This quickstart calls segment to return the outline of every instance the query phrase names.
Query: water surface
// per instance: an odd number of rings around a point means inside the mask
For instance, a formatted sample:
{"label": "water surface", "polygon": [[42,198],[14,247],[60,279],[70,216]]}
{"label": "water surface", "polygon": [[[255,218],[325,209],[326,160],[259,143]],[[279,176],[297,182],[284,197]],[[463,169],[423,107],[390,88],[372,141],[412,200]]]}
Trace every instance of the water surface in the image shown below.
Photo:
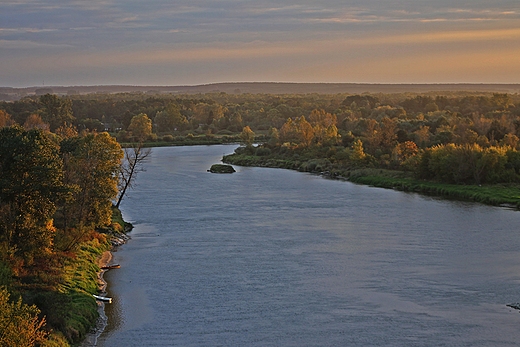
{"label": "water surface", "polygon": [[520,212],[470,203],[449,201],[407,193],[368,187],[287,170],[237,167],[234,175],[211,174],[205,171],[226,153],[232,153],[234,146],[210,146],[155,148],[145,172],[139,174],[137,187],[122,204],[123,216],[135,225],[131,241],[116,252],[113,259],[123,267],[105,274],[114,303],[108,307],[109,325],[98,341],[99,346],[476,346],[517,346],[520,336],[520,314],[505,304],[520,301]]}

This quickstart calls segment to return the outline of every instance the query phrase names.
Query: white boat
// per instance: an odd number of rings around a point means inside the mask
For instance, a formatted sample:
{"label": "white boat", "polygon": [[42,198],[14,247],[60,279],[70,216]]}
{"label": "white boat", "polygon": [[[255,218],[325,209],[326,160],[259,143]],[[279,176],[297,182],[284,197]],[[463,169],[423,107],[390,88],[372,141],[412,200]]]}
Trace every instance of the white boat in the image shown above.
{"label": "white boat", "polygon": [[99,296],[97,295],[93,295],[94,298],[101,301],[110,303],[112,302],[112,298],[108,297]]}

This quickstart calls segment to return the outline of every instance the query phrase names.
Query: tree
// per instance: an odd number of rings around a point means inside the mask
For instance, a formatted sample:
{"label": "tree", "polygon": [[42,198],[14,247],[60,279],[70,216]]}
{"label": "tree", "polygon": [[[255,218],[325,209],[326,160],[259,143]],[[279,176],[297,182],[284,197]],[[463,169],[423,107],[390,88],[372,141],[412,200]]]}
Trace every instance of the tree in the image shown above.
{"label": "tree", "polygon": [[315,143],[319,145],[336,144],[340,137],[336,125],[337,121],[337,117],[323,110],[314,109],[311,113],[309,117],[311,126],[312,124],[314,135],[314,139]]}
{"label": "tree", "polygon": [[3,110],[0,110],[0,128],[14,125],[15,123],[14,121],[8,113]]}
{"label": "tree", "polygon": [[289,118],[280,130],[279,136],[282,143],[289,142],[303,147],[307,147],[311,144],[314,137],[314,130],[311,124],[306,120],[304,116],[294,119]]}
{"label": "tree", "polygon": [[395,161],[396,160],[399,164],[401,164],[410,158],[417,155],[419,151],[417,145],[412,141],[405,141],[405,142],[397,144],[392,153]]}
{"label": "tree", "polygon": [[519,139],[516,135],[512,134],[508,133],[510,134],[506,134],[502,140],[500,141],[500,145],[503,146],[508,146],[514,149],[517,148],[518,144],[520,140]]}
{"label": "tree", "polygon": [[78,136],[78,132],[76,128],[72,125],[68,123],[65,124],[56,129],[55,133],[62,138],[71,138],[76,137]]}
{"label": "tree", "polygon": [[431,135],[430,130],[428,126],[420,126],[420,128],[413,133],[415,138],[415,142],[421,146],[419,147],[426,147],[429,143]]}
{"label": "tree", "polygon": [[170,132],[176,130],[184,130],[189,124],[185,116],[181,114],[178,106],[172,103],[167,106],[165,110],[157,112],[154,121],[157,127],[157,132]]}
{"label": "tree", "polygon": [[360,139],[356,139],[358,140],[355,140],[352,146],[352,151],[350,155],[349,159],[356,164],[360,164],[360,163],[364,162],[367,156],[364,151],[362,142]]}
{"label": "tree", "polygon": [[378,147],[381,147],[384,151],[389,152],[393,149],[397,141],[397,137],[396,132],[397,126],[395,120],[391,119],[387,117],[381,119],[379,126],[379,130],[376,137],[377,139],[377,143]]}
{"label": "tree", "polygon": [[137,138],[139,142],[146,140],[152,133],[152,122],[146,114],[142,113],[133,117],[129,126],[128,129],[132,134],[136,138]]}
{"label": "tree", "polygon": [[236,131],[236,132],[240,131],[240,128],[242,128],[243,120],[241,115],[239,112],[235,112],[229,116],[229,122],[228,129],[231,131]]}
{"label": "tree", "polygon": [[87,119],[83,119],[78,122],[81,129],[84,129],[88,131],[92,131],[101,132],[105,130],[105,126],[100,120],[96,119],[86,118]]}
{"label": "tree", "polygon": [[72,109],[72,100],[65,98],[59,98],[58,96],[51,94],[47,94],[40,97],[39,101],[41,108],[39,113],[41,116],[44,122],[50,125],[50,130],[55,131],[59,127],[67,123],[71,123],[74,119]]}
{"label": "tree", "polygon": [[0,128],[0,221],[0,242],[4,243],[12,256],[22,259],[27,264],[31,264],[34,258],[49,253],[52,247],[55,230],[53,226],[52,219],[58,204],[66,190],[62,182],[63,174],[62,162],[59,156],[59,145],[53,141],[47,133],[37,129],[26,131],[19,126]]}
{"label": "tree", "polygon": [[49,131],[50,127],[49,124],[45,123],[42,119],[40,115],[36,114],[31,114],[26,120],[23,125],[26,130],[38,129],[42,130]]}
{"label": "tree", "polygon": [[142,165],[143,163],[151,153],[151,148],[144,148],[141,142],[132,147],[124,149],[124,158],[119,168],[119,178],[118,185],[119,193],[115,207],[119,208],[120,204],[128,189],[133,187],[136,176],[138,172],[143,171]]}
{"label": "tree", "polygon": [[29,347],[39,345],[43,343],[47,340],[48,333],[43,330],[45,323],[45,319],[39,319],[40,310],[34,305],[30,306],[23,304],[21,298],[13,302],[9,300],[10,296],[5,287],[0,287],[0,346],[19,347]]}
{"label": "tree", "polygon": [[255,138],[255,134],[251,129],[249,126],[245,126],[242,131],[240,135],[241,140],[243,144],[247,147],[251,147],[253,143]]}
{"label": "tree", "polygon": [[70,250],[80,241],[88,231],[95,227],[105,226],[110,224],[112,212],[112,201],[117,195],[118,176],[123,152],[116,140],[107,133],[103,132],[98,134],[88,134],[82,137],[66,138],[60,143],[64,166],[64,182],[73,190],[66,200],[62,201],[58,220],[62,231],[60,235],[60,247],[64,250]]}

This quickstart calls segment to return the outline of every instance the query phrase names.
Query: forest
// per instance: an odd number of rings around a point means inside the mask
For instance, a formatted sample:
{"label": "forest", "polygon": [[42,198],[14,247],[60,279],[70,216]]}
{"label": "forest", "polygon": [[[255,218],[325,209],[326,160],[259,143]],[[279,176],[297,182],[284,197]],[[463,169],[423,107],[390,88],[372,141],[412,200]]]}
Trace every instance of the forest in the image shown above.
{"label": "forest", "polygon": [[55,95],[31,96],[18,101],[0,103],[0,125],[21,124],[27,129],[36,127],[56,131],[58,124],[69,124],[82,132],[110,132],[120,143],[147,142],[150,146],[237,142],[243,142],[244,129],[252,133],[253,142],[262,144],[243,153],[253,157],[240,159],[242,164],[257,162],[263,165],[280,165],[307,171],[329,171],[348,176],[353,169],[366,168],[388,169],[413,173],[417,178],[455,184],[513,183],[519,180],[520,160],[517,152],[520,134],[520,96],[516,94],[466,92],[445,92],[385,94],[241,94],[213,93],[193,95],[170,94],[151,96],[141,93],[71,95],[63,99]]}
{"label": "forest", "polygon": [[[138,93],[72,95],[65,97],[50,94],[26,97],[20,100],[0,103],[0,299],[0,345],[19,346],[64,346],[79,343],[97,319],[96,304],[91,294],[96,292],[94,259],[109,246],[110,230],[121,231],[123,222],[114,222],[114,205],[121,203],[122,194],[131,184],[133,168],[123,165],[134,154],[134,164],[147,156],[141,146],[188,145],[239,142],[243,145],[223,160],[234,164],[290,168],[370,184],[378,180],[388,186],[435,193],[435,185],[455,191],[470,188],[505,195],[499,199],[484,202],[519,204],[520,162],[520,95],[514,94],[465,92],[453,92],[381,94],[282,94],[213,93],[190,95],[168,94],[152,96]],[[124,151],[125,146],[135,151]]]}

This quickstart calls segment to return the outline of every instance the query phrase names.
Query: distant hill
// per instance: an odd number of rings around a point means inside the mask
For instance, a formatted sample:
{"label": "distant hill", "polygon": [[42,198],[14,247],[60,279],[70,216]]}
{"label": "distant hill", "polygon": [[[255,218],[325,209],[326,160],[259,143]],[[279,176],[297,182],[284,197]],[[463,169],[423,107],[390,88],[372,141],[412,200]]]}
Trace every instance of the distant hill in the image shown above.
{"label": "distant hill", "polygon": [[13,100],[28,95],[52,93],[66,95],[100,93],[134,93],[138,92],[150,94],[163,94],[167,93],[190,94],[217,92],[233,93],[235,94],[242,93],[289,94],[303,94],[314,93],[325,94],[348,93],[356,94],[361,93],[398,93],[409,92],[422,93],[440,91],[464,91],[487,92],[520,93],[520,84],[369,84],[347,83],[286,83],[264,82],[241,82],[239,83],[219,83],[189,86],[133,86],[117,85],[95,86],[55,86],[16,88],[6,87],[0,87],[0,100]]}

